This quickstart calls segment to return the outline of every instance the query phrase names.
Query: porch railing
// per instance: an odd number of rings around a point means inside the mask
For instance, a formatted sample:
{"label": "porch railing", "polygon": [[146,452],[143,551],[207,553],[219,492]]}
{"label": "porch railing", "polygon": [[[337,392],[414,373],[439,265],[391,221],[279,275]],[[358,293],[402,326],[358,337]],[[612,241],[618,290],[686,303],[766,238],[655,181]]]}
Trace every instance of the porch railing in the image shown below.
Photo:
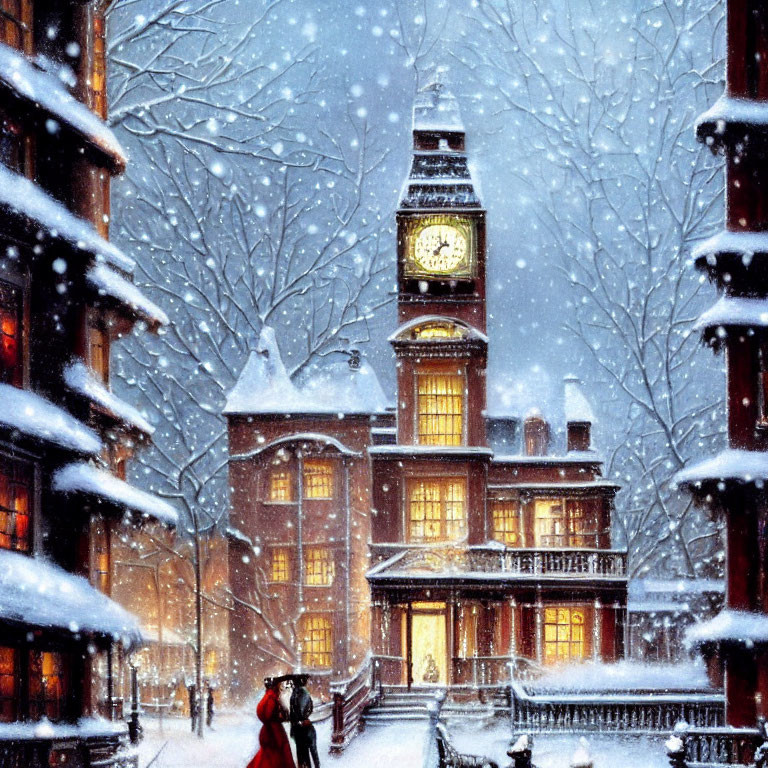
{"label": "porch railing", "polygon": [[510,686],[510,713],[513,730],[520,732],[624,732],[645,733],[671,730],[679,720],[684,720],[694,728],[710,729],[723,727],[725,723],[724,700],[722,694],[690,693],[663,694],[653,693],[630,694],[613,693],[609,696],[602,694],[561,694],[533,695],[528,693],[520,683],[513,681]]}
{"label": "porch railing", "polygon": [[707,728],[696,728],[683,724],[676,727],[675,734],[683,740],[684,748],[684,760],[680,763],[687,768],[715,768],[726,765],[737,766],[752,766],[756,748],[764,740],[758,728],[735,728],[731,727]]}
{"label": "porch railing", "polygon": [[403,551],[417,551],[424,550],[449,554],[453,572],[459,575],[463,572],[533,576],[577,576],[607,579],[622,579],[627,577],[627,552],[617,550],[574,548],[525,548],[476,546],[465,548],[446,545],[431,545],[422,547],[403,544],[372,544],[371,548],[375,561],[388,558]]}
{"label": "porch railing", "polygon": [[54,765],[65,765],[69,768],[138,768],[138,753],[129,747],[127,733],[123,736],[114,735],[83,738],[71,736],[44,738],[24,738],[0,740],[0,768],[47,768]]}
{"label": "porch railing", "polygon": [[362,715],[366,707],[372,702],[374,688],[373,673],[374,667],[372,657],[368,656],[352,679],[332,685],[331,692],[333,701],[332,716],[332,723],[331,752],[337,753],[343,751],[359,728]]}

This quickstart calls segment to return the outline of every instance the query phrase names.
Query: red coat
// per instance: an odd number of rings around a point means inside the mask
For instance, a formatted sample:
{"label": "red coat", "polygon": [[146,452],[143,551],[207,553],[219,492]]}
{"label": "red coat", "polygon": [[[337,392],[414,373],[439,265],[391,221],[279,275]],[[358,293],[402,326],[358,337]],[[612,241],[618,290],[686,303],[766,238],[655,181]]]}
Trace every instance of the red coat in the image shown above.
{"label": "red coat", "polygon": [[283,717],[281,711],[276,690],[269,688],[257,706],[257,716],[263,724],[259,734],[259,742],[260,748],[246,768],[295,768],[289,741],[282,724]]}

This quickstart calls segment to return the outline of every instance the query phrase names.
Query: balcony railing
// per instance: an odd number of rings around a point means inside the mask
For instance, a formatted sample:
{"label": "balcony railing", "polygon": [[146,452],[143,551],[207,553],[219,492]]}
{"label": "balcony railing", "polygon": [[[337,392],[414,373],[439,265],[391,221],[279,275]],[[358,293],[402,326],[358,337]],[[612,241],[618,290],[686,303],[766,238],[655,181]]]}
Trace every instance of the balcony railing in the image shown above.
{"label": "balcony railing", "polygon": [[423,570],[424,555],[428,553],[435,563],[436,572],[440,571],[440,562],[444,560],[450,563],[452,573],[459,575],[463,573],[502,575],[573,577],[605,579],[625,579],[627,575],[627,555],[625,551],[599,549],[573,549],[519,548],[487,546],[460,546],[453,544],[416,545],[399,543],[395,544],[371,544],[374,561],[381,561],[405,551],[406,557],[391,566],[395,571],[408,570],[411,555]]}

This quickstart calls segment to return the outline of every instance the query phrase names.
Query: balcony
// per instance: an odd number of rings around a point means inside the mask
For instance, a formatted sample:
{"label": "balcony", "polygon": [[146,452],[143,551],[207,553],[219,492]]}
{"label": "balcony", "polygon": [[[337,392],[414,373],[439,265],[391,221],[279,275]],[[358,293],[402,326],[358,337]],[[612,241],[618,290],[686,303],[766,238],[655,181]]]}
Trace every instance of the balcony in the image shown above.
{"label": "balcony", "polygon": [[625,581],[627,577],[627,551],[596,549],[552,549],[510,548],[495,544],[476,546],[462,546],[454,544],[380,544],[371,544],[373,566],[367,574],[371,583],[394,581],[405,578],[419,580],[477,581],[534,580],[541,578],[570,580],[577,579],[605,581]]}

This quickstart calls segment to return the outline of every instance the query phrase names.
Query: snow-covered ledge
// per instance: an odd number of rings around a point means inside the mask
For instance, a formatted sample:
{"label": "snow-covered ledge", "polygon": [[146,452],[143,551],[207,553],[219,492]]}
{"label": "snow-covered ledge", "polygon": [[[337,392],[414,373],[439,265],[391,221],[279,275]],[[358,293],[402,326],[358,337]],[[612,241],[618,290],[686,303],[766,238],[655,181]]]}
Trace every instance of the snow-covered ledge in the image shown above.
{"label": "snow-covered ledge", "polygon": [[0,384],[0,425],[17,431],[25,436],[61,447],[81,454],[96,455],[102,450],[102,443],[96,433],[65,410],[32,391],[22,389],[6,384]]}
{"label": "snow-covered ledge", "polygon": [[726,449],[716,456],[699,462],[678,472],[674,477],[673,481],[676,486],[692,486],[699,487],[706,483],[731,481],[746,484],[752,483],[761,488],[768,478],[768,453],[764,452],[733,449]]}
{"label": "snow-covered ledge", "polygon": [[52,485],[54,490],[65,493],[79,493],[103,499],[114,505],[155,519],[167,525],[177,525],[179,515],[173,506],[154,495],[141,490],[107,472],[84,462],[79,462],[66,465],[54,473]]}
{"label": "snow-covered ledge", "polygon": [[768,615],[753,612],[725,609],[713,618],[707,621],[695,624],[686,632],[685,641],[688,646],[697,646],[712,643],[727,643],[749,645],[768,643]]}
{"label": "snow-covered ledge", "polygon": [[86,277],[88,282],[96,289],[99,295],[111,298],[128,307],[151,327],[168,325],[170,321],[166,313],[153,302],[144,296],[138,287],[114,270],[103,264],[98,264],[88,270]]}
{"label": "snow-covered ledge", "polygon": [[106,737],[120,737],[128,734],[127,724],[121,721],[117,722],[110,721],[100,718],[82,718],[75,723],[53,723],[45,718],[39,721],[7,723],[0,723],[0,742],[7,741],[43,741],[57,739],[76,739]]}
{"label": "snow-covered ledge", "polygon": [[109,636],[129,647],[141,644],[142,638],[138,621],[134,616],[95,588],[84,578],[70,573],[50,562],[18,553],[0,549],[0,618],[7,622],[17,622],[36,627],[48,627],[70,632]]}
{"label": "snow-covered ledge", "polygon": [[695,262],[704,259],[713,266],[719,254],[729,254],[740,256],[746,266],[750,263],[755,254],[768,254],[768,232],[740,231],[723,230],[694,247],[691,254]]}
{"label": "snow-covered ledge", "polygon": [[723,296],[709,309],[700,316],[694,326],[694,330],[709,330],[721,327],[768,327],[768,299],[730,296]]}
{"label": "snow-covered ledge", "polygon": [[154,428],[136,408],[122,400],[98,381],[85,363],[79,360],[69,364],[64,371],[64,380],[68,387],[88,400],[96,404],[124,423],[148,435],[154,433]]}

